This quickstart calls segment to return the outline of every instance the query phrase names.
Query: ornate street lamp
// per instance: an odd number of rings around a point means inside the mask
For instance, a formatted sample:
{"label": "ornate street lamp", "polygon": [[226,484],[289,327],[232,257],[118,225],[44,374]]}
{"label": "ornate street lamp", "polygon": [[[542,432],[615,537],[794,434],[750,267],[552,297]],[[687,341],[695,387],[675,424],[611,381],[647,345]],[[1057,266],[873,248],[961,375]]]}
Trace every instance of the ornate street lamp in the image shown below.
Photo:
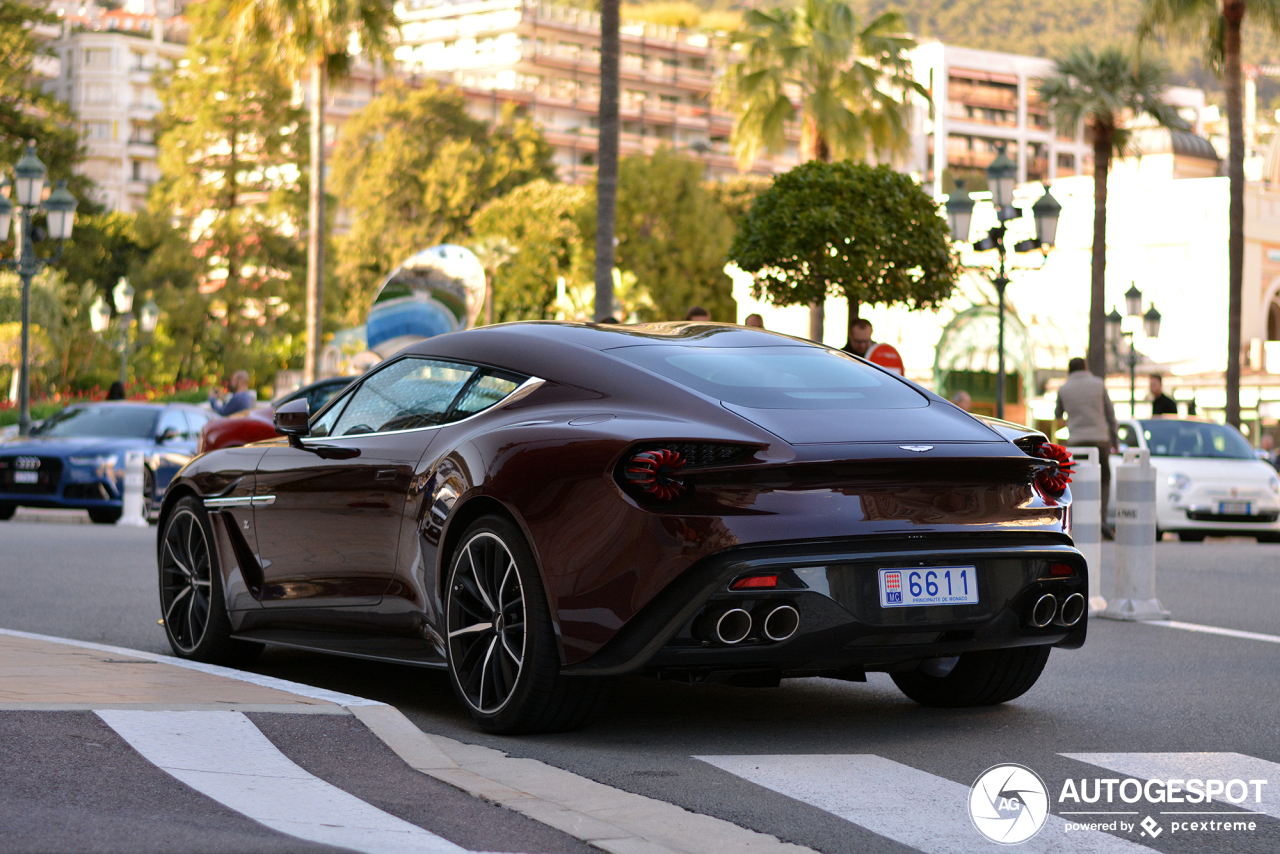
{"label": "ornate street lamp", "polygon": [[[128,364],[142,337],[148,337],[153,334],[158,324],[160,312],[154,300],[150,300],[139,310],[137,322],[141,336],[131,336],[131,330],[135,322],[132,312],[136,291],[122,276],[110,293],[116,310],[119,337],[116,347],[120,354],[120,384],[126,387],[128,380]],[[95,333],[103,334],[110,328],[111,310],[100,293],[90,309],[90,323]]]}
{"label": "ornate street lamp", "polygon": [[[34,144],[30,142],[23,156],[14,167],[13,194],[17,207],[9,200],[0,195],[0,243],[7,242],[11,225],[16,214],[17,229],[13,259],[0,261],[1,265],[18,273],[22,284],[21,313],[21,357],[19,387],[20,408],[18,426],[20,436],[28,436],[30,428],[30,282],[42,269],[60,259],[65,243],[71,237],[77,201],[61,181],[42,205],[41,199],[45,186],[46,167],[36,154]],[[52,258],[37,257],[34,242],[45,237],[32,228],[32,218],[45,212],[47,220],[47,237],[59,242]]]}
{"label": "ornate street lamp", "polygon": [[[992,279],[998,293],[998,317],[996,417],[1003,419],[1005,408],[1005,366],[1004,349],[1005,291],[1009,281],[1006,265],[1006,222],[1018,217],[1019,213],[1012,203],[1017,173],[1016,164],[1006,155],[1005,144],[1000,144],[996,157],[986,171],[988,184],[999,222],[987,235],[973,244],[974,251],[997,250],[999,260]],[[1012,246],[1015,252],[1024,253],[1039,249],[1046,256],[1054,244],[1061,207],[1045,185],[1045,194],[1031,206],[1037,235]],[[953,239],[968,242],[974,204],[962,181],[957,181],[955,191],[947,198],[946,211]]]}
{"label": "ornate street lamp", "polygon": [[[1135,330],[1124,330],[1124,317],[1114,308],[1105,319],[1107,341],[1117,363],[1122,360],[1128,365],[1130,376],[1130,418],[1136,417],[1136,366],[1139,360],[1134,340]],[[1145,314],[1141,311],[1143,293],[1131,282],[1131,286],[1125,294],[1126,314],[1130,317],[1141,317],[1144,336],[1150,339],[1158,338],[1162,317],[1153,304]],[[1121,353],[1120,338],[1128,338],[1127,352]]]}

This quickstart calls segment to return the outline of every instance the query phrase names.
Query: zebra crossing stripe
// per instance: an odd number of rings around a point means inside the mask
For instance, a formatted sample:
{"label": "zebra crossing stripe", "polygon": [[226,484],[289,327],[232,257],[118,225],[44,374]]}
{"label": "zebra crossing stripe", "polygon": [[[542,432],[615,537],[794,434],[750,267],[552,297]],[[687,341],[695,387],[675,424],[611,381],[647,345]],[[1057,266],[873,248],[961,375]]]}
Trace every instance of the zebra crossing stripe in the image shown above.
{"label": "zebra crossing stripe", "polygon": [[[981,836],[972,823],[967,809],[970,787],[875,755],[729,755],[693,757],[758,785],[819,808],[887,838],[929,854],[989,854],[998,847]],[[1066,830],[1066,819],[1050,814],[1038,836],[1016,846],[1017,854],[1151,854],[1151,849],[1102,832]]]}
{"label": "zebra crossing stripe", "polygon": [[1234,804],[1221,795],[1215,796],[1213,802],[1188,805],[1161,805],[1143,804],[1147,809],[1176,811],[1181,810],[1233,813],[1235,809],[1262,813],[1280,819],[1280,764],[1237,753],[1223,752],[1215,753],[1062,753],[1064,757],[1104,768],[1140,780],[1217,780],[1268,781],[1261,787],[1247,786],[1247,795],[1242,802]]}
{"label": "zebra crossing stripe", "polygon": [[379,809],[318,778],[291,761],[242,713],[227,711],[166,711],[100,710],[95,713],[147,760],[202,794],[274,830],[301,839],[370,854],[462,854],[466,849]]}

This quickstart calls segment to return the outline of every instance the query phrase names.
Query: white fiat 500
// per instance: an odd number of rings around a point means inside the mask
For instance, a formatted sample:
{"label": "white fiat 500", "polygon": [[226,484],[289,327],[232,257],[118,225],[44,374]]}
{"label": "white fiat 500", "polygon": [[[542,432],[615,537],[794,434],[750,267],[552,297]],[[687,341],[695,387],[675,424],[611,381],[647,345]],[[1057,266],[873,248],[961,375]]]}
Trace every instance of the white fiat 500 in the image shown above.
{"label": "white fiat 500", "polygon": [[[1280,478],[1270,465],[1258,459],[1245,437],[1229,426],[1189,419],[1160,418],[1119,422],[1120,447],[1138,447],[1150,450],[1152,464],[1156,469],[1156,510],[1157,532],[1176,532],[1182,541],[1202,541],[1206,535],[1256,536],[1258,542],[1280,542]],[[1114,455],[1111,460],[1114,481],[1106,517],[1114,519],[1115,507],[1114,473],[1122,458]]]}

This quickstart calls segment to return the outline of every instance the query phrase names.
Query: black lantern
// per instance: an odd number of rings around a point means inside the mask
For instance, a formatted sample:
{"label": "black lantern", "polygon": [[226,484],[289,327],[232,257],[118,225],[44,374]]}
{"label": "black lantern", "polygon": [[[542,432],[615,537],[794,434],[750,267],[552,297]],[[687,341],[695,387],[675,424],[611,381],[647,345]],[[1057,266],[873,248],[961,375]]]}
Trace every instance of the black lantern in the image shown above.
{"label": "black lantern", "polygon": [[1036,227],[1036,238],[1041,247],[1050,247],[1055,244],[1057,227],[1062,207],[1060,203],[1051,195],[1049,186],[1045,185],[1045,194],[1032,205],[1032,212]]}
{"label": "black lantern", "polygon": [[970,230],[975,204],[966,188],[964,180],[956,180],[953,192],[949,195],[945,206],[949,226],[953,240],[967,242]]}
{"label": "black lantern", "polygon": [[992,194],[992,203],[997,208],[1001,222],[1013,218],[1018,214],[1012,207],[1013,195],[1017,177],[1017,164],[1007,156],[1005,142],[998,145],[996,157],[986,169],[989,190]]}

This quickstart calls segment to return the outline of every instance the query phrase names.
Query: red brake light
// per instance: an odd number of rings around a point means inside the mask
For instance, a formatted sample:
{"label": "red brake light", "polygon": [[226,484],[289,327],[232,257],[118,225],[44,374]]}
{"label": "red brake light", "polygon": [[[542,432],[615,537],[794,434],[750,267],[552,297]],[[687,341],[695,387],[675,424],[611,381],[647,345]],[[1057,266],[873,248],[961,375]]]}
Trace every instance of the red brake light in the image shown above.
{"label": "red brake light", "polygon": [[625,468],[625,477],[629,483],[652,497],[665,501],[673,500],[685,492],[684,484],[678,479],[678,474],[685,464],[685,459],[677,452],[667,449],[657,449],[638,453],[629,460]]}
{"label": "red brake light", "polygon": [[1052,564],[1049,569],[1049,577],[1055,578],[1070,577],[1075,575],[1075,569],[1069,565],[1065,564]]}
{"label": "red brake light", "polygon": [[1050,443],[1042,443],[1036,450],[1035,456],[1055,463],[1056,467],[1040,472],[1035,479],[1035,485],[1040,492],[1048,497],[1056,497],[1062,494],[1071,480],[1074,464],[1071,453],[1064,447]]}
{"label": "red brake light", "polygon": [[741,577],[733,581],[730,586],[730,590],[757,589],[772,589],[777,587],[778,575],[758,575]]}

